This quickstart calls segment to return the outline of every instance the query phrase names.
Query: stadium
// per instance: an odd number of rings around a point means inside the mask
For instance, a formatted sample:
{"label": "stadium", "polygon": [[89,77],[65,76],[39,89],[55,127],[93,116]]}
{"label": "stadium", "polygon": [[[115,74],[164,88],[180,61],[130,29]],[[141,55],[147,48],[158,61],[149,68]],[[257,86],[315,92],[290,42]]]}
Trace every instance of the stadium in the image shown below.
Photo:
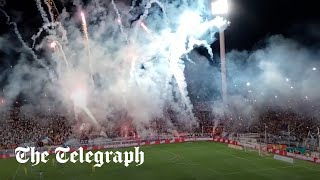
{"label": "stadium", "polygon": [[320,84],[319,17],[314,13],[316,5],[286,0],[281,2],[234,0],[38,0],[22,2],[18,0],[0,0],[0,100],[0,180],[39,180],[135,179],[139,180],[150,179],[200,180],[225,179],[292,179],[311,180],[320,178]]}

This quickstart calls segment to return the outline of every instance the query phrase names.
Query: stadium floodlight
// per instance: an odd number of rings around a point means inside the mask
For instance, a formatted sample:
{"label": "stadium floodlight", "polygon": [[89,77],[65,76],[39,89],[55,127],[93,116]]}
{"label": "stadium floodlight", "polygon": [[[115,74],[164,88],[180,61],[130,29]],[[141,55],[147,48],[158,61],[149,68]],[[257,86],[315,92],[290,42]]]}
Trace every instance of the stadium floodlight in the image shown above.
{"label": "stadium floodlight", "polygon": [[223,15],[228,14],[229,10],[229,8],[228,1],[226,0],[218,0],[213,2],[212,1],[211,6],[212,14],[215,15]]}
{"label": "stadium floodlight", "polygon": [[[224,26],[228,25],[228,23],[224,24],[217,28],[219,28],[219,34],[220,48],[221,68],[222,88],[222,96],[224,104],[226,105],[227,99],[227,84],[226,65],[226,60],[225,55],[226,57],[225,48],[225,43]],[[217,1],[212,1],[211,6],[212,15],[214,15],[219,17],[222,19],[221,15],[225,15],[228,13],[229,9],[228,1],[226,0],[215,0]]]}

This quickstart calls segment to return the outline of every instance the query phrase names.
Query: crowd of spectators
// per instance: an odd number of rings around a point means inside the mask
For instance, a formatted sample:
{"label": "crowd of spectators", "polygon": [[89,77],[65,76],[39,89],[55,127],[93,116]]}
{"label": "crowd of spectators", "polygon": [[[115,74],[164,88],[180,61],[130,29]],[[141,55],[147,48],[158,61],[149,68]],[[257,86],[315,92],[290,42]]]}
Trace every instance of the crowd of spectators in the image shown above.
{"label": "crowd of spectators", "polygon": [[[286,111],[267,111],[259,115],[256,121],[250,122],[244,118],[228,116],[222,118],[217,121],[212,113],[205,111],[200,111],[196,113],[198,124],[189,128],[179,129],[179,121],[170,114],[171,122],[162,118],[156,119],[144,127],[140,127],[150,134],[153,135],[167,134],[176,135],[182,132],[197,134],[210,134],[214,135],[242,133],[258,133],[263,136],[267,133],[269,142],[275,141],[279,137],[290,137],[292,142],[294,141],[301,142],[310,135],[315,135],[319,124],[311,118],[290,112]],[[92,133],[93,127],[87,127],[81,122],[76,123],[68,121],[64,115],[58,113],[54,114],[22,114],[17,108],[13,108],[10,112],[1,116],[0,131],[0,149],[12,149],[24,143],[38,143],[43,140],[50,141],[50,144],[59,145],[63,144],[69,138],[85,139],[102,136],[110,138],[125,137],[139,137],[138,133],[139,129],[133,125],[132,121],[124,121],[120,123],[112,129],[101,128],[98,133]],[[75,132],[80,129],[80,133]]]}
{"label": "crowd of spectators", "polygon": [[42,143],[42,141],[48,141],[52,144],[59,144],[63,143],[66,138],[71,134],[71,127],[65,119],[64,117],[58,114],[54,115],[39,114],[30,116],[26,114],[21,114],[17,108],[15,108],[8,114],[2,115],[1,119],[0,128],[0,149],[11,149],[16,147],[21,144],[28,143]]}

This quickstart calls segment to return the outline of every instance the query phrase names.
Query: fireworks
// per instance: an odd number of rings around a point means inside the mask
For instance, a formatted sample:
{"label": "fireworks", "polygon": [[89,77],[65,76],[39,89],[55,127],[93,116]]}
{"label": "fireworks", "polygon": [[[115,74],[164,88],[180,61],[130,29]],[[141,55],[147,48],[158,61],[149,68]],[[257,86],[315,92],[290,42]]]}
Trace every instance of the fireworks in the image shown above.
{"label": "fireworks", "polygon": [[44,0],[44,1],[48,8],[50,17],[52,22],[55,22],[58,16],[59,16],[59,12],[54,2],[54,0]]}
{"label": "fireworks", "polygon": [[148,27],[144,24],[145,23],[141,21],[140,23],[139,23],[142,28],[149,34],[151,34],[151,32]]}
{"label": "fireworks", "polygon": [[69,65],[66,57],[62,47],[60,43],[57,41],[52,41],[54,42],[50,43],[50,47],[54,49],[55,49],[56,46],[58,46],[62,54],[64,60],[66,64],[67,68],[69,68]]}
{"label": "fireworks", "polygon": [[88,42],[89,40],[89,38],[88,33],[86,20],[85,16],[83,12],[80,13],[82,21],[82,26],[85,37]]}
{"label": "fireworks", "polygon": [[[94,124],[94,125],[98,125],[98,123],[97,121],[89,109],[88,110],[87,103],[87,93],[85,89],[83,88],[76,88],[71,94],[71,100],[73,101],[74,105],[74,109],[78,108],[77,107],[82,109],[88,116]],[[75,113],[77,113],[76,110]],[[77,118],[77,115],[76,116]]]}
{"label": "fireworks", "polygon": [[52,42],[50,45],[51,48],[55,48],[57,46],[56,42]]}
{"label": "fireworks", "polygon": [[86,106],[87,102],[87,93],[84,89],[80,88],[76,89],[76,90],[72,92],[71,97],[71,98],[74,102],[75,105],[81,107],[86,107],[87,105]]}
{"label": "fireworks", "polygon": [[[64,105],[69,107],[71,97],[76,118],[80,115],[79,109],[85,113],[95,124],[97,119],[103,119],[109,115],[104,114],[107,108],[123,111],[137,121],[148,121],[156,116],[160,116],[159,108],[163,108],[167,104],[172,105],[181,117],[181,121],[190,121],[183,124],[190,124],[196,122],[193,112],[193,106],[188,94],[186,78],[184,73],[185,67],[183,58],[197,46],[203,46],[207,48],[210,56],[214,57],[210,44],[215,40],[214,36],[218,28],[226,27],[228,22],[220,16],[208,20],[200,10],[194,8],[199,2],[186,3],[180,7],[165,9],[167,6],[156,0],[146,2],[143,14],[139,16],[132,23],[134,27],[128,25],[131,20],[131,15],[126,14],[122,17],[115,1],[112,0],[111,12],[116,14],[108,13],[104,14],[101,12],[110,12],[110,7],[99,6],[99,8],[88,7],[86,12],[85,6],[80,13],[81,29],[83,33],[79,33],[77,24],[76,17],[64,18],[57,18],[58,13],[53,0],[44,0],[49,12],[47,16],[40,0],[36,0],[38,9],[43,20],[43,24],[38,32],[32,37],[33,45],[29,48],[20,35],[19,37],[25,48],[29,49],[32,54],[37,59],[36,49],[47,48],[58,50],[53,54],[62,57],[69,71],[62,71],[57,67],[61,67],[61,60],[49,65],[48,72],[56,73],[50,86],[51,90],[65,99]],[[153,4],[159,7],[163,13],[156,23],[147,18],[153,18]],[[166,9],[170,11],[168,14],[179,14],[174,18],[168,18]],[[96,34],[89,38],[88,26]],[[92,14],[92,23],[87,24],[87,16]],[[75,88],[74,82],[80,82],[84,87]],[[85,51],[82,51],[80,41],[84,41]],[[153,38],[145,38],[146,34]],[[144,32],[137,31],[140,27]],[[93,86],[89,85],[93,79]],[[134,54],[129,53],[134,50]]]}
{"label": "fireworks", "polygon": [[89,37],[88,33],[86,20],[85,16],[83,12],[81,12],[82,26],[85,37],[86,43],[85,43],[87,50],[88,55],[88,59],[90,74],[91,75],[93,74],[91,60],[91,52],[89,44]]}

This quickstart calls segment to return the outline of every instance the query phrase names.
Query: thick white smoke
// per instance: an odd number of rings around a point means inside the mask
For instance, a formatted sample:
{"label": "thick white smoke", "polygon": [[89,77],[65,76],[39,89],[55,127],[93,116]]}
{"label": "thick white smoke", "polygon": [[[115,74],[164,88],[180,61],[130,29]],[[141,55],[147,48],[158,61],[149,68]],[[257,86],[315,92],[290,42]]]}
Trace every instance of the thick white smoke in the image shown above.
{"label": "thick white smoke", "polygon": [[[36,34],[28,38],[21,36],[17,25],[8,17],[8,22],[24,47],[17,49],[15,44],[10,44],[6,37],[0,37],[0,49],[8,54],[11,48],[20,54],[15,58],[19,60],[17,65],[1,74],[1,78],[7,81],[3,93],[8,105],[13,103],[19,94],[23,93],[30,103],[23,108],[31,114],[37,111],[50,111],[54,109],[65,114],[70,120],[76,115],[80,115],[90,123],[91,115],[102,125],[109,127],[126,118],[131,119],[141,132],[146,133],[152,119],[161,118],[171,124],[166,111],[168,107],[172,108],[178,116],[177,120],[179,124],[188,127],[194,123],[193,106],[189,97],[190,94],[198,94],[204,100],[208,99],[215,100],[216,93],[210,92],[220,86],[221,79],[219,67],[213,68],[204,57],[192,52],[193,48],[201,45],[207,49],[210,57],[215,57],[209,45],[215,41],[215,36],[221,23],[229,23],[222,19],[209,16],[211,11],[206,0],[191,1],[187,0],[168,1],[113,1],[95,0],[85,4],[81,1],[62,1],[66,3],[72,2],[75,8],[61,10],[55,22],[49,22],[44,2],[36,0],[35,5],[39,8],[40,16],[44,20],[43,25]],[[251,52],[230,51],[227,55],[228,89],[229,101],[225,108],[220,101],[214,102],[212,111],[218,119],[222,119],[226,116],[250,122],[256,120],[258,114],[268,107],[289,109],[319,118],[320,85],[318,84],[320,67],[319,62],[320,53],[318,49],[307,48],[296,42],[280,36],[273,36],[266,41],[265,47]],[[75,102],[71,97],[80,86],[86,92],[85,97],[86,109],[77,109],[74,112]],[[81,10],[86,16],[88,34],[90,42],[87,47],[81,25]],[[185,73],[197,86],[190,87],[186,80]],[[51,49],[50,44],[55,41],[63,47]],[[185,59],[194,62],[189,67],[185,67]],[[63,53],[71,68],[66,68]],[[89,65],[90,61],[92,66],[92,73]],[[37,61],[30,61],[31,57]],[[58,15],[53,12],[52,16]]]}
{"label": "thick white smoke", "polygon": [[[46,68],[48,72],[43,70],[33,63],[20,60],[18,64],[9,75],[8,84],[5,88],[5,98],[12,102],[21,93],[30,98],[30,102],[36,102],[40,111],[50,107],[67,109],[66,113],[74,113],[77,119],[82,107],[84,119],[97,121],[101,124],[113,125],[115,121],[121,121],[115,112],[120,112],[132,120],[133,124],[141,131],[150,125],[150,121],[156,118],[166,119],[170,123],[164,112],[170,106],[178,115],[178,123],[188,127],[196,122],[193,112],[193,106],[190,100],[185,77],[184,57],[196,46],[202,45],[208,49],[211,56],[213,55],[210,45],[215,39],[214,35],[220,25],[214,17],[208,15],[211,9],[204,10],[206,1],[143,1],[130,7],[131,3],[111,0],[110,2],[95,0],[85,4],[80,1],[72,1],[76,7],[73,11],[62,10],[60,15],[53,11],[56,7],[44,8],[51,4],[46,1],[34,0],[43,21],[43,25],[36,34],[31,37],[32,43],[31,47],[21,36],[16,25],[8,18],[8,23],[12,25],[19,39],[29,55],[30,54]],[[31,76],[28,80],[30,88],[26,88],[26,82],[23,78],[25,73]],[[40,93],[49,95],[41,98],[36,96]],[[48,16],[54,21],[57,15],[57,21],[51,23]],[[84,24],[84,18],[80,16],[81,12],[86,16]],[[47,76],[49,71],[54,77]]]}
{"label": "thick white smoke", "polygon": [[320,120],[320,113],[319,109],[320,105],[320,88],[319,81],[320,53],[319,49],[312,47],[308,47],[296,41],[284,37],[280,35],[275,35],[266,39],[263,47],[252,52],[244,51],[232,51],[227,54],[228,80],[229,101],[228,103],[229,107],[224,111],[214,106],[214,111],[223,112],[227,113],[229,117],[250,123],[250,122],[259,120],[259,115],[269,110],[284,111],[290,111],[315,120]]}

